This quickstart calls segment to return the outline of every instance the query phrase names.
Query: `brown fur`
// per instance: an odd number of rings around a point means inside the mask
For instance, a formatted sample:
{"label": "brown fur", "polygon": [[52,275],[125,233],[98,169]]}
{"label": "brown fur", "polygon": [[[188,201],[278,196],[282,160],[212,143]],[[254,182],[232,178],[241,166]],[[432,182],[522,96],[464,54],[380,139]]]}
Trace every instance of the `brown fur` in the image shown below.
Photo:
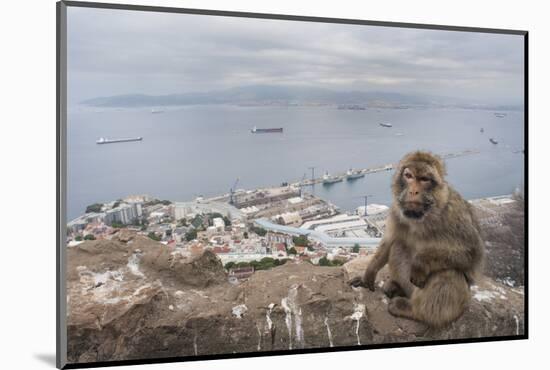
{"label": "brown fur", "polygon": [[446,171],[443,162],[431,153],[418,151],[406,155],[401,161],[396,169],[392,186],[394,201],[391,208],[384,237],[361,282],[370,289],[374,291],[375,279],[378,271],[387,263],[389,267],[391,279],[384,287],[386,294],[392,298],[388,308],[391,314],[424,322],[432,327],[440,327],[448,324],[460,317],[467,307],[470,300],[469,288],[481,266],[484,254],[479,225],[471,207],[445,180]]}

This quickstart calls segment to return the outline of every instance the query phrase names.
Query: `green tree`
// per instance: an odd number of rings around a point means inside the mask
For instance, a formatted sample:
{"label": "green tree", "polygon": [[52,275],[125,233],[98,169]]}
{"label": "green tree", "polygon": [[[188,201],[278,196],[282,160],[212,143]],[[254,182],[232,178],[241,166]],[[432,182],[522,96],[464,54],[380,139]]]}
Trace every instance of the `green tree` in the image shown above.
{"label": "green tree", "polygon": [[248,232],[245,231],[243,234],[243,238],[246,239],[248,239],[249,235],[248,236]]}
{"label": "green tree", "polygon": [[260,260],[261,263],[269,264],[267,263],[274,263],[275,259],[270,257],[265,257]]}
{"label": "green tree", "polygon": [[301,235],[297,237],[295,236],[292,238],[293,242],[296,246],[303,246],[305,247],[309,245],[309,242],[307,236],[303,235]]}
{"label": "green tree", "polygon": [[227,216],[223,216],[223,219],[225,226],[231,226],[231,221]]}
{"label": "green tree", "polygon": [[148,235],[149,238],[156,241],[160,241],[162,239],[154,232],[149,232]]}
{"label": "green tree", "polygon": [[359,253],[360,249],[360,248],[359,244],[355,243],[352,249],[353,254],[354,253]]}
{"label": "green tree", "polygon": [[266,230],[260,227],[257,227],[253,225],[253,226],[250,227],[250,231],[251,231],[258,235],[259,236],[265,236],[267,232]]}
{"label": "green tree", "polygon": [[296,255],[297,254],[297,250],[293,247],[288,250],[288,254]]}
{"label": "green tree", "polygon": [[235,266],[235,262],[231,261],[230,261],[228,262],[224,265],[224,268],[227,270],[229,270]]}
{"label": "green tree", "polygon": [[95,236],[92,234],[86,234],[88,235],[84,236],[84,240],[96,240]]}
{"label": "green tree", "polygon": [[95,213],[101,212],[101,210],[103,206],[103,204],[99,203],[93,203],[95,204],[87,205],[85,213],[97,212]]}
{"label": "green tree", "polygon": [[185,238],[187,241],[191,241],[197,238],[197,231],[195,229],[191,229],[193,230],[189,230],[185,235]]}
{"label": "green tree", "polygon": [[323,256],[319,261],[319,266],[327,266],[329,267],[340,266],[344,264],[344,261],[336,259],[331,261],[325,256]]}
{"label": "green tree", "polygon": [[155,205],[157,204],[170,205],[172,202],[168,200],[164,200],[154,199],[152,200],[144,203],[144,205],[145,207]]}
{"label": "green tree", "polygon": [[75,241],[82,241],[83,240],[82,236],[78,235],[75,237]]}

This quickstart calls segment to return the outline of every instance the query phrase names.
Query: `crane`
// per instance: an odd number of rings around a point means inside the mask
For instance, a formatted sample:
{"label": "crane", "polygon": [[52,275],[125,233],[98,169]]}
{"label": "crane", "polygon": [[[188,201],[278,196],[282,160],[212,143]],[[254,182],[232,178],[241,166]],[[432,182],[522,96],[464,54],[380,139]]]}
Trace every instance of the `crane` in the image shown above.
{"label": "crane", "polygon": [[315,176],[314,177],[315,172],[315,168],[313,165],[312,167],[308,167],[309,170],[310,168],[312,175],[311,174],[312,185],[314,184]]}
{"label": "crane", "polygon": [[304,186],[304,182],[306,178],[306,174],[305,172],[302,178],[299,183],[299,196],[302,197],[302,189],[305,185]]}
{"label": "crane", "polygon": [[239,181],[239,178],[237,178],[235,182],[231,188],[230,189],[230,197],[229,202],[232,206],[234,203],[234,195],[237,185]]}
{"label": "crane", "polygon": [[362,195],[364,196],[360,196],[356,198],[364,198],[364,215],[365,217],[368,216],[367,211],[367,207],[368,199],[369,197],[373,197],[373,195]]}

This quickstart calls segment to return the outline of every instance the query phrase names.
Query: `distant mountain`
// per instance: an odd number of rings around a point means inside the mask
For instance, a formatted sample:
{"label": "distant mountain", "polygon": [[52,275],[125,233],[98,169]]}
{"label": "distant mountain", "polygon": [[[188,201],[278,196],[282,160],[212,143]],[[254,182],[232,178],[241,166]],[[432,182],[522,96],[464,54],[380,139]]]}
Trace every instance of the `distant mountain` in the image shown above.
{"label": "distant mountain", "polygon": [[147,107],[170,106],[205,104],[265,105],[308,105],[312,104],[331,105],[354,104],[377,107],[428,106],[454,106],[483,108],[487,106],[481,106],[455,98],[426,96],[428,95],[404,94],[391,92],[369,91],[349,91],[345,92],[313,87],[294,86],[253,85],[208,92],[160,95],[129,94],[95,98],[83,101],[82,104],[95,107]]}

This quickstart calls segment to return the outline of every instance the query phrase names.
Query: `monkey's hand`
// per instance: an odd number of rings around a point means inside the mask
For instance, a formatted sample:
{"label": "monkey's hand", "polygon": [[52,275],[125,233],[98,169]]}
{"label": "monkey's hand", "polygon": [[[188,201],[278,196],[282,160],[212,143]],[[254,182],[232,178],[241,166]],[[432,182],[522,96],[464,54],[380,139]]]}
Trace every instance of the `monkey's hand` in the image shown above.
{"label": "monkey's hand", "polygon": [[429,275],[429,272],[427,268],[427,264],[422,262],[422,260],[418,258],[414,258],[411,265],[411,277],[410,279],[411,283],[420,288],[424,287],[426,282]]}
{"label": "monkey's hand", "polygon": [[349,285],[351,285],[353,287],[357,287],[364,286],[364,284],[363,280],[360,276],[356,276],[351,280],[349,281]]}
{"label": "monkey's hand", "polygon": [[376,270],[371,268],[367,268],[363,280],[364,286],[368,288],[369,290],[374,291],[375,289],[375,281],[377,273],[377,271]]}
{"label": "monkey's hand", "polygon": [[354,287],[358,287],[360,286],[365,287],[373,291],[375,290],[375,280],[377,272],[373,269],[367,269],[363,277],[358,276],[349,281],[349,284]]}

